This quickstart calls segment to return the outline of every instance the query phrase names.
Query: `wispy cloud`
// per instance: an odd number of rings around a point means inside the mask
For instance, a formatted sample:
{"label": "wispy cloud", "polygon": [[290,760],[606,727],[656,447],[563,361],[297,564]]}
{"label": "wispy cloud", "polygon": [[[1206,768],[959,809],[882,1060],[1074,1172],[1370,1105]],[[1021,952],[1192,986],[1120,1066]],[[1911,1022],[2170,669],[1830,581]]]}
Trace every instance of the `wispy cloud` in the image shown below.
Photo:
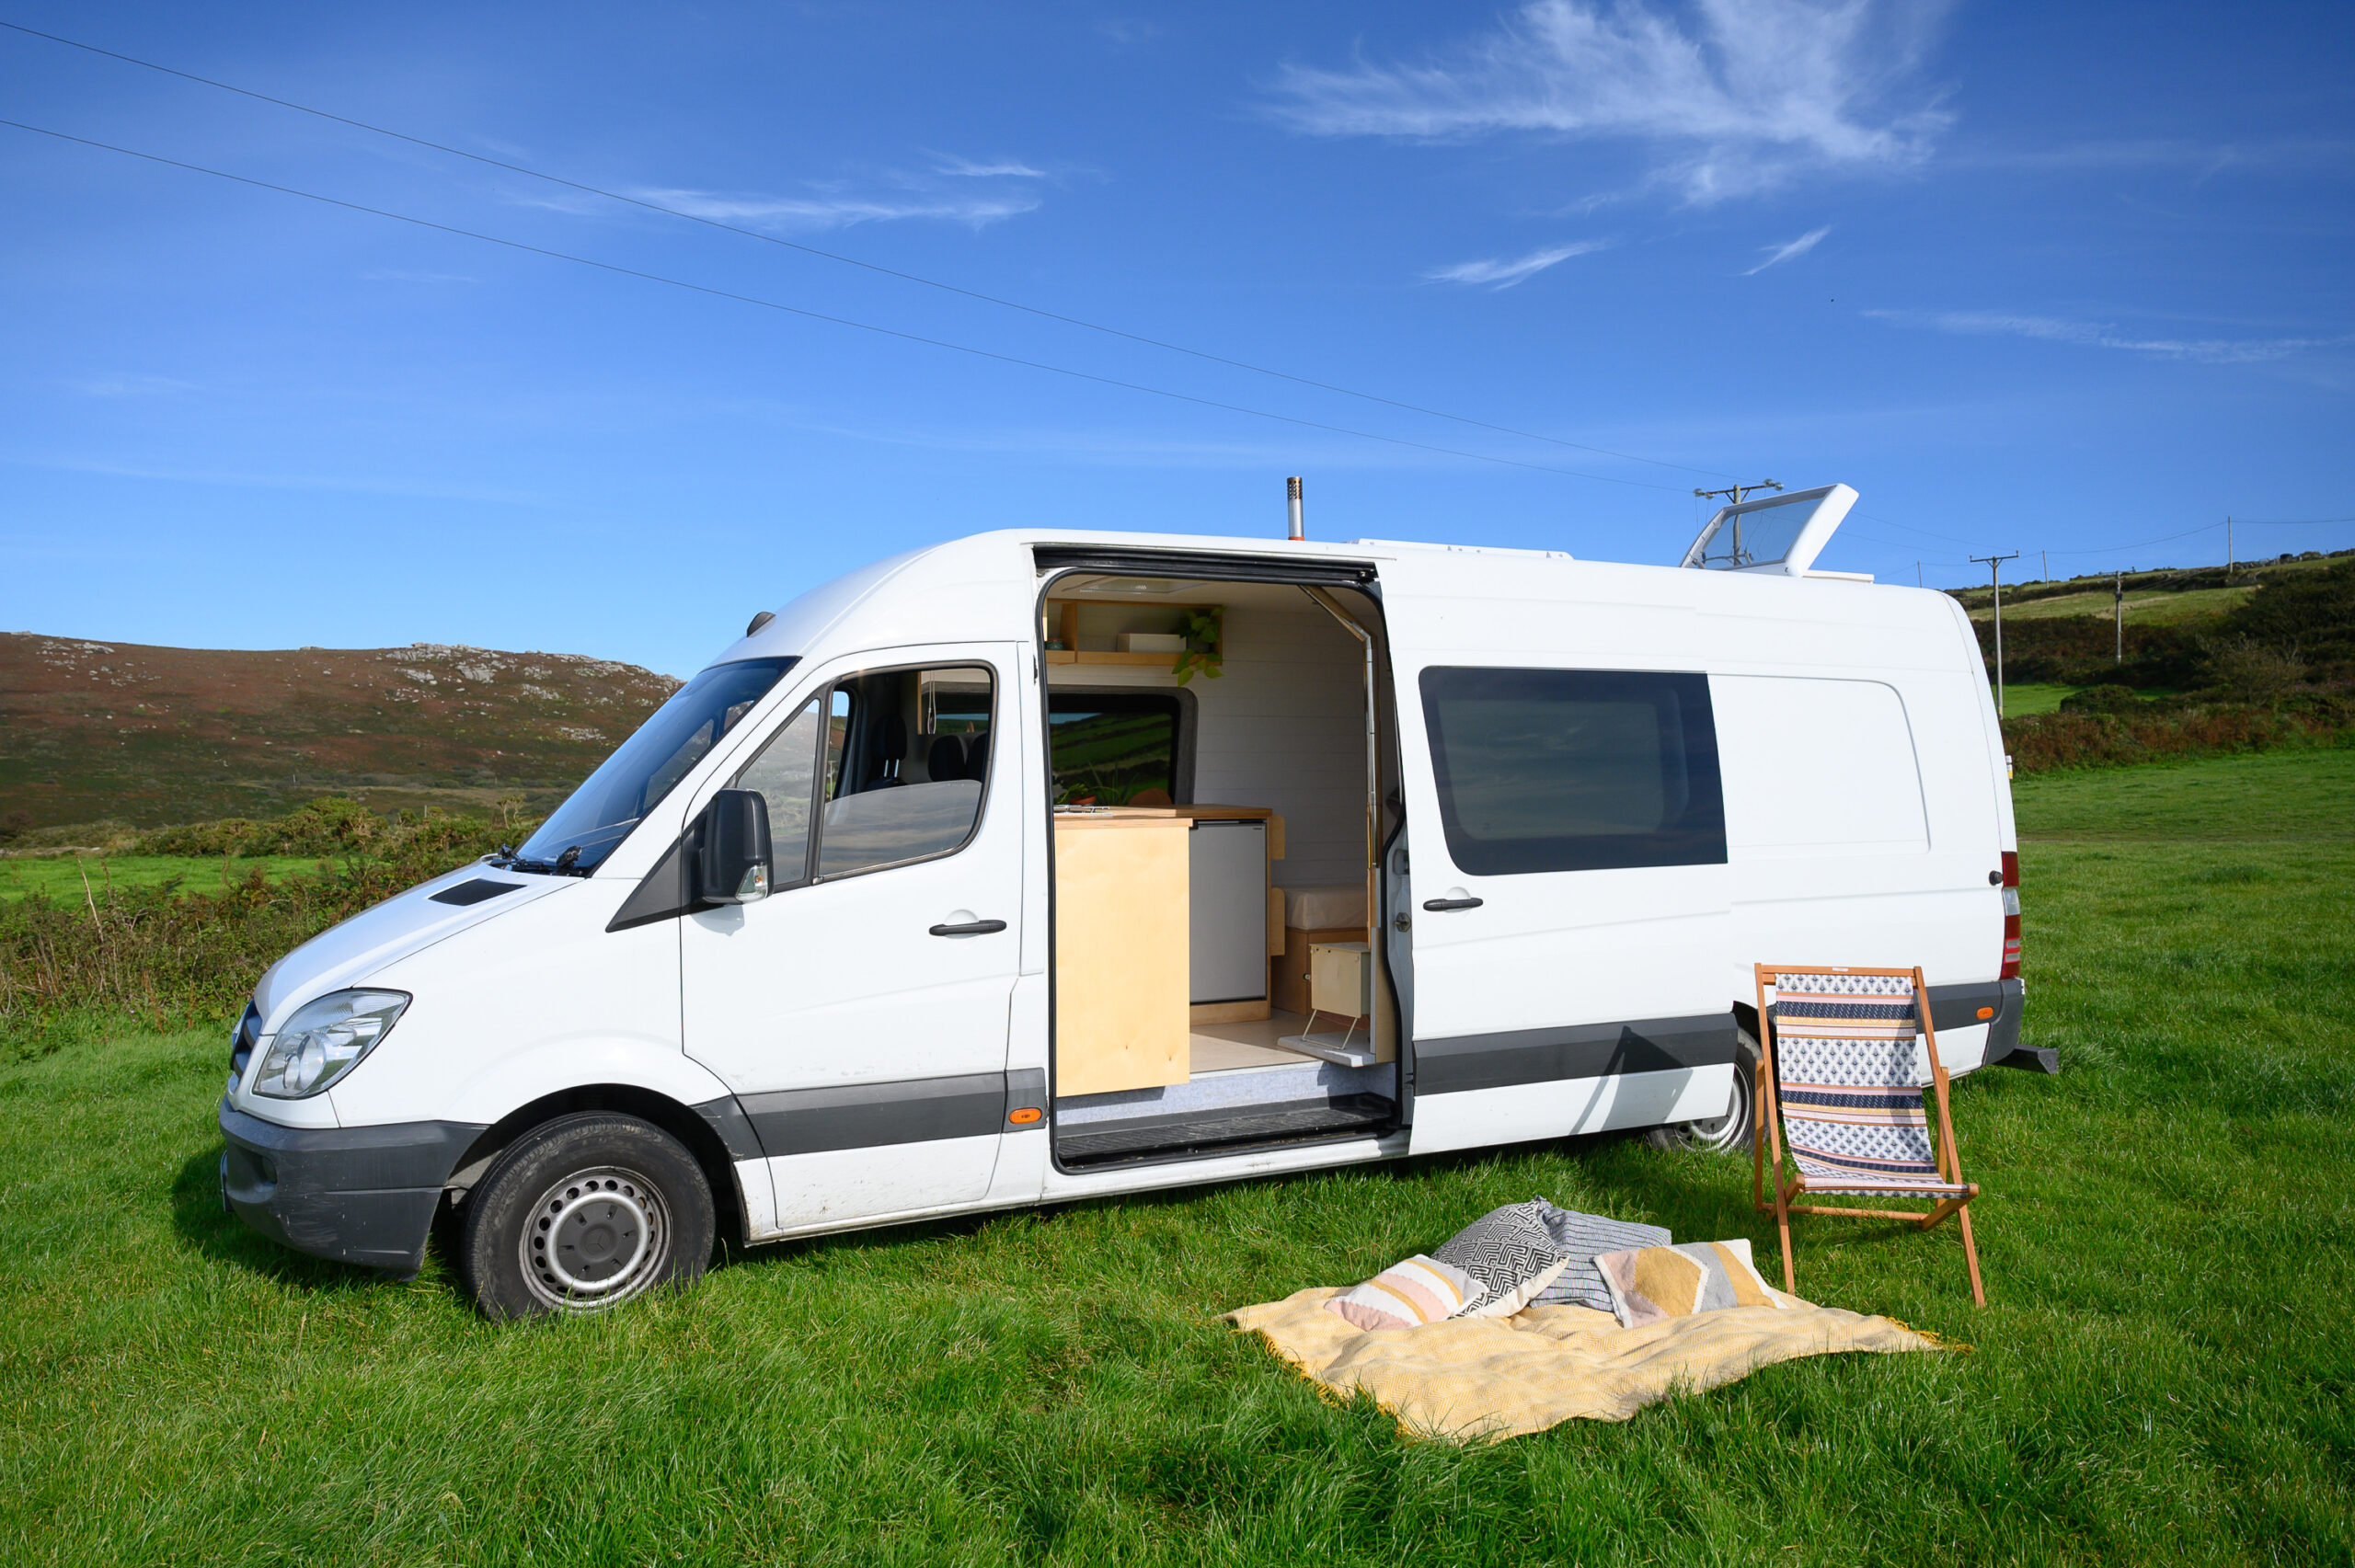
{"label": "wispy cloud", "polygon": [[1040,179],[1048,177],[1046,172],[1016,160],[979,162],[948,155],[940,155],[936,165],[938,173],[959,177],[1012,177]]}
{"label": "wispy cloud", "polygon": [[804,229],[841,228],[866,223],[913,220],[946,221],[978,227],[1036,210],[1042,203],[1037,196],[1017,191],[965,194],[911,191],[900,194],[820,190],[805,196],[777,196],[660,188],[638,188],[626,192],[637,199],[699,217],[757,227]]}
{"label": "wispy cloud", "polygon": [[1306,133],[1451,140],[1503,132],[1635,140],[1654,150],[1654,177],[1680,188],[1689,201],[1704,202],[1775,187],[1810,168],[1895,169],[1920,163],[1950,118],[1914,76],[1947,8],[1943,0],[1698,0],[1694,27],[1648,0],[1529,0],[1513,17],[1421,64],[1283,69],[1276,114]]}
{"label": "wispy cloud", "polygon": [[1766,252],[1765,258],[1740,275],[1751,276],[1784,262],[1804,255],[1812,250],[1831,231],[1831,226],[1827,225],[1811,231],[1786,244],[1760,247]]}
{"label": "wispy cloud", "polygon": [[2318,337],[2228,339],[2206,338],[2145,338],[2125,335],[2109,324],[2012,313],[1971,311],[1934,312],[1875,309],[1863,314],[1898,324],[1953,334],[2009,336],[2140,353],[2154,357],[2212,363],[2250,363],[2283,359],[2299,353],[2355,345],[2355,334]]}
{"label": "wispy cloud", "polygon": [[1538,250],[1518,258],[1498,258],[1468,261],[1427,271],[1423,276],[1431,280],[1488,286],[1496,291],[1511,287],[1564,260],[1606,248],[1608,241],[1581,241]]}

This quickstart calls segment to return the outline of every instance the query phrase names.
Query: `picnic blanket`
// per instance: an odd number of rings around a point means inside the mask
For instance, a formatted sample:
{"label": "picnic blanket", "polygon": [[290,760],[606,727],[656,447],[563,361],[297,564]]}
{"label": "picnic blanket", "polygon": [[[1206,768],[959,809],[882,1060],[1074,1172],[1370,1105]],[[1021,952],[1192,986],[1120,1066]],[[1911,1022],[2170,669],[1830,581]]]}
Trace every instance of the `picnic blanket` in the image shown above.
{"label": "picnic blanket", "polygon": [[1407,1330],[1362,1332],[1323,1306],[1344,1289],[1313,1287],[1278,1301],[1242,1308],[1224,1316],[1240,1332],[1258,1334],[1307,1378],[1346,1397],[1362,1389],[1409,1434],[1472,1439],[1534,1434],[1572,1418],[1621,1421],[1676,1391],[1703,1391],[1738,1380],[1758,1368],[1799,1357],[1847,1352],[1893,1353],[1944,1348],[1938,1342],[1891,1319],[1814,1305],[1776,1292],[1785,1308],[1731,1307],[1622,1330],[1613,1315],[1576,1305],[1535,1305],[1506,1319],[1456,1319]]}

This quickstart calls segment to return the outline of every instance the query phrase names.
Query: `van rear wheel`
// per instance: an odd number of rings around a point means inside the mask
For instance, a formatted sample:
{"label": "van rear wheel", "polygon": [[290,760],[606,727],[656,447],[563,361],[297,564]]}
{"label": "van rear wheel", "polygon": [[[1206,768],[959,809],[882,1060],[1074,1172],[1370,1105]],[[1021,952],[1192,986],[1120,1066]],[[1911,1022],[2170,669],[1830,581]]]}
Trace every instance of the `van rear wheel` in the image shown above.
{"label": "van rear wheel", "polygon": [[1733,1155],[1750,1151],[1752,1142],[1759,1048],[1754,1037],[1747,1028],[1740,1030],[1729,1107],[1721,1116],[1661,1126],[1649,1130],[1645,1137],[1654,1147],[1665,1150],[1689,1150]]}
{"label": "van rear wheel", "polygon": [[479,1309],[490,1319],[598,1314],[663,1286],[688,1283],[700,1276],[712,1253],[717,1219],[709,1187],[693,1156],[666,1132],[636,1117],[592,1112],[558,1118],[525,1135],[500,1155],[465,1202],[457,1260],[462,1279]]}

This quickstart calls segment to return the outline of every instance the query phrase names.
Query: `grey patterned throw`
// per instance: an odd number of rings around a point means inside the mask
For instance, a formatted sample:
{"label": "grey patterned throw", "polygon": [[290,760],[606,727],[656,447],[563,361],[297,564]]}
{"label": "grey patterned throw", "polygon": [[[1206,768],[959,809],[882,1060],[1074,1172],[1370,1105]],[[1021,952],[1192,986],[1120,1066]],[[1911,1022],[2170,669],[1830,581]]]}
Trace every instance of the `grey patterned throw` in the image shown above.
{"label": "grey patterned throw", "polygon": [[1666,1228],[1622,1221],[1556,1207],[1541,1198],[1533,1200],[1553,1241],[1570,1258],[1568,1266],[1533,1300],[1541,1304],[1583,1306],[1609,1313],[1615,1310],[1610,1293],[1593,1260],[1598,1254],[1671,1245],[1671,1234]]}
{"label": "grey patterned throw", "polygon": [[1569,1262],[1569,1255],[1555,1241],[1541,1212],[1550,1207],[1542,1199],[1496,1208],[1456,1234],[1432,1254],[1439,1261],[1464,1272],[1486,1288],[1476,1302],[1455,1314],[1464,1317],[1502,1317],[1518,1311],[1552,1282]]}

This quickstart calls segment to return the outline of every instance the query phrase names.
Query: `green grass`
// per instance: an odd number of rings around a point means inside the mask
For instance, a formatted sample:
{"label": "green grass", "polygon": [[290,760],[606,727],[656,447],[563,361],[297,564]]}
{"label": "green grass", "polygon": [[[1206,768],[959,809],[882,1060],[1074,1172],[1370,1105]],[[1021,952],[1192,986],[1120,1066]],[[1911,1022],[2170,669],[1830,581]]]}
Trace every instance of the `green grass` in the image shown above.
{"label": "green grass", "polygon": [[316,857],[285,856],[239,857],[47,855],[0,857],[0,899],[40,893],[54,898],[79,900],[84,897],[85,877],[95,897],[102,899],[109,884],[118,888],[158,886],[178,877],[186,892],[210,892],[246,877],[257,865],[272,880],[295,873],[313,870],[318,864]]}
{"label": "green grass", "polygon": [[759,1249],[687,1293],[603,1321],[498,1328],[472,1318],[439,1261],[402,1286],[275,1251],[218,1213],[213,1174],[223,1045],[215,1033],[123,1036],[0,1070],[0,1524],[18,1561],[48,1562],[2343,1562],[2355,1553],[2355,1268],[2349,1268],[2355,1162],[2355,752],[2227,759],[2021,782],[2030,1040],[2061,1047],[2064,1074],[1979,1073],[1954,1094],[1992,1305],[1970,1308],[1955,1231],[1801,1220],[1800,1286],[1813,1299],[1895,1316],[1975,1347],[1966,1354],[1803,1360],[1637,1415],[1478,1448],[1406,1439],[1370,1404],[1336,1405],[1216,1320],[1224,1308],[1363,1276],[1497,1205],[1542,1192],[1565,1204],[1671,1224],[1681,1239],[1774,1235],[1748,1207],[1748,1166],[1609,1138]]}
{"label": "green grass", "polygon": [[2083,688],[2064,684],[2007,682],[2005,689],[2003,713],[2007,717],[2058,712],[2062,700]]}

